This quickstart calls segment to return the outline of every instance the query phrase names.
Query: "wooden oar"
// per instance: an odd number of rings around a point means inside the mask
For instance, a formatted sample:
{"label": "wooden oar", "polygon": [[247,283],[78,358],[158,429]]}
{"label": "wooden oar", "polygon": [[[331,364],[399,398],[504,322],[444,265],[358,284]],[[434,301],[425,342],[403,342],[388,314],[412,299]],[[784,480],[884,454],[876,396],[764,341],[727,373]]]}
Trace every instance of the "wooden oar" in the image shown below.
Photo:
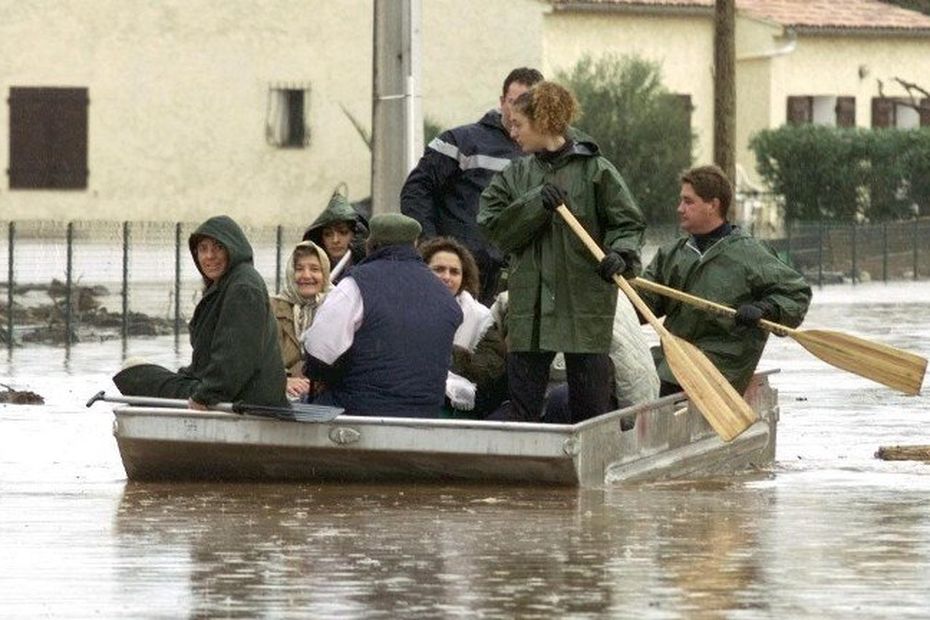
{"label": "wooden oar", "polygon": [[[329,422],[345,411],[341,408],[301,403],[292,403],[288,406],[282,407],[237,403],[218,403],[207,407],[211,410],[267,417],[283,420],[301,422]],[[189,409],[188,400],[151,397],[127,396],[108,396],[104,391],[100,391],[87,401],[86,406],[90,407],[97,401],[143,406]]]}
{"label": "wooden oar", "polygon": [[[816,357],[834,366],[882,384],[909,395],[917,395],[920,391],[926,371],[928,360],[913,353],[839,332],[827,330],[798,330],[767,320],[760,320],[760,326],[775,334],[792,338]],[[635,278],[632,282],[635,287],[662,295],[703,309],[722,316],[732,317],[736,315],[736,309],[641,278]]]}
{"label": "wooden oar", "polygon": [[[658,334],[669,368],[690,400],[724,441],[730,441],[751,426],[759,418],[756,414],[704,354],[691,344],[671,334],[659,321],[627,281],[619,275],[614,278],[616,283]],[[598,262],[604,258],[604,252],[565,205],[560,205],[557,210],[590,251]]]}

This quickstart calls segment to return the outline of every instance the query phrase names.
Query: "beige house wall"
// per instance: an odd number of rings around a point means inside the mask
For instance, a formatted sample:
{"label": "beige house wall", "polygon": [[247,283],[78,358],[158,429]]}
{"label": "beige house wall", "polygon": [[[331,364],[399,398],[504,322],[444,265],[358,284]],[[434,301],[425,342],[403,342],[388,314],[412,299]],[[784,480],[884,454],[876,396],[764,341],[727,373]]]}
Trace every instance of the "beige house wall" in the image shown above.
{"label": "beige house wall", "polygon": [[511,69],[522,66],[541,68],[543,63],[543,20],[551,5],[543,0],[422,0],[423,11],[422,50],[423,95],[422,107],[424,116],[445,129],[476,121],[488,110],[498,106],[502,83]]}
{"label": "beige house wall", "polygon": [[692,127],[697,137],[693,153],[696,161],[711,161],[713,150],[713,24],[711,19],[700,16],[644,15],[618,11],[585,13],[557,12],[546,18],[544,64],[547,75],[555,75],[557,71],[568,70],[587,53],[596,58],[606,54],[635,55],[660,63],[664,85],[673,93],[690,95],[693,106]]}
{"label": "beige house wall", "polygon": [[[198,221],[217,213],[227,213],[247,224],[306,223],[318,215],[337,183],[346,181],[351,200],[370,195],[370,152],[341,107],[367,128],[371,127],[372,0],[160,0],[156,3],[143,0],[0,0],[0,90],[7,98],[10,87],[84,87],[88,89],[88,188],[74,191],[10,190],[7,177],[0,181],[0,211],[4,219],[84,219]],[[497,102],[501,82],[512,66],[541,64],[542,15],[550,6],[541,0],[423,0],[422,61],[424,112],[445,126],[471,122]],[[310,85],[308,121],[311,138],[308,148],[281,149],[266,143],[265,131],[269,86],[289,83]],[[9,106],[0,105],[0,170],[9,168]]]}
{"label": "beige house wall", "polygon": [[856,96],[856,125],[862,127],[871,127],[871,99],[878,96],[878,80],[883,81],[885,96],[906,96],[906,91],[892,79],[898,77],[930,88],[930,37],[876,36],[818,36],[800,35],[794,53],[775,59],[773,63],[773,112],[771,126],[776,128],[786,121],[787,97],[792,95],[835,96]]}

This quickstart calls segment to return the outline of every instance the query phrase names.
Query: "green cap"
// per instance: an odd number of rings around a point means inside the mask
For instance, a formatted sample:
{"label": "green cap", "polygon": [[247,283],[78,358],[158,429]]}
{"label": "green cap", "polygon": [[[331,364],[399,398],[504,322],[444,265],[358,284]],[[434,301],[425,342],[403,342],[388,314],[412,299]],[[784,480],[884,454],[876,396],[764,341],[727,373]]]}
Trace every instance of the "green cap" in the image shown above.
{"label": "green cap", "polygon": [[374,215],[370,221],[370,228],[369,243],[380,246],[411,244],[415,242],[422,229],[420,224],[414,219],[399,213],[387,213]]}

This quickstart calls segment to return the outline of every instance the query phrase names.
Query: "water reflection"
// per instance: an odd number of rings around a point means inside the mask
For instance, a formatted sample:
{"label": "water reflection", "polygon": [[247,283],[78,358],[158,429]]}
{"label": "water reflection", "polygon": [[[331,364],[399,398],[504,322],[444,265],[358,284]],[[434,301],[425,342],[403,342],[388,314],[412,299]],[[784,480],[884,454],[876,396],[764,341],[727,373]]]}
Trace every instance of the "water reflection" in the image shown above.
{"label": "water reflection", "polygon": [[767,601],[752,594],[762,572],[758,562],[758,515],[771,511],[775,490],[768,488],[747,494],[737,489],[641,487],[595,491],[525,489],[325,487],[261,485],[217,486],[127,484],[115,515],[115,531],[121,541],[118,578],[133,597],[148,598],[149,589],[177,591],[165,601],[182,601],[191,615],[245,617],[261,609],[264,614],[295,613],[471,616],[483,614],[528,617],[615,615],[635,609],[707,617],[735,609],[766,609]]}

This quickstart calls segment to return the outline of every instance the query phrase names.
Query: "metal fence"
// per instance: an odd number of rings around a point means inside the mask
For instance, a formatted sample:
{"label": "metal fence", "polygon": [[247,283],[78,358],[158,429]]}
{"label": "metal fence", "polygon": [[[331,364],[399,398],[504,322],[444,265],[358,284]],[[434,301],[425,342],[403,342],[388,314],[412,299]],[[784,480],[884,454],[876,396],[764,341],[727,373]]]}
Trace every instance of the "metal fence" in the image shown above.
{"label": "metal fence", "polygon": [[912,220],[865,224],[832,224],[824,222],[796,222],[786,226],[784,237],[766,240],[787,261],[803,272],[811,283],[820,285],[841,282],[854,283],[873,280],[883,281],[909,279],[917,280],[930,274],[930,218],[916,218]]}
{"label": "metal fence", "polygon": [[[0,222],[3,233],[0,242],[0,276],[5,293],[0,310],[0,339],[11,346],[16,342],[44,342],[70,344],[76,341],[150,335],[183,333],[201,294],[202,280],[193,263],[187,244],[196,224],[184,223],[76,221],[65,223],[42,221]],[[280,290],[285,267],[283,263],[292,246],[301,240],[303,226],[253,227],[245,226],[244,231],[253,245],[255,266],[272,292]]]}
{"label": "metal fence", "polygon": [[[68,345],[77,341],[184,333],[203,286],[186,244],[196,223],[77,221],[64,223],[44,221],[0,221],[0,280],[0,292],[5,288],[5,297],[0,300],[0,340],[11,346],[19,342],[48,342]],[[838,281],[889,280],[930,275],[930,219],[871,225],[833,225],[825,223],[793,223],[782,237],[767,240],[783,257],[803,271],[811,283],[822,284]],[[290,250],[302,238],[303,226],[246,227],[242,227],[253,246],[255,267],[264,277],[270,292],[280,291]],[[643,257],[646,265],[658,246],[675,238],[679,234],[675,226],[649,227]]]}

